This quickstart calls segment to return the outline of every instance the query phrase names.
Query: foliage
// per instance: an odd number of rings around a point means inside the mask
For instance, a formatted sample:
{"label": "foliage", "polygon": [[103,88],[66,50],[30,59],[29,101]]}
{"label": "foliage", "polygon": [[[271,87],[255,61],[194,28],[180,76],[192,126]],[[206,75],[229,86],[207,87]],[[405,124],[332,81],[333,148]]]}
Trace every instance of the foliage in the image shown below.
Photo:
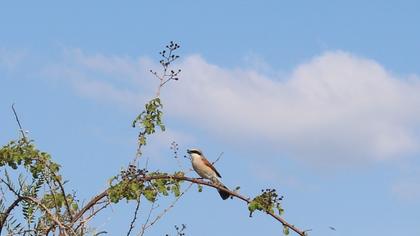
{"label": "foliage", "polygon": [[280,202],[283,198],[282,196],[278,198],[278,194],[277,194],[275,189],[264,189],[266,190],[261,190],[263,193],[259,195],[254,198],[248,205],[248,207],[250,214],[249,216],[252,217],[253,212],[256,210],[267,212],[274,213],[275,209],[277,209],[279,215],[283,214],[284,210],[281,206]]}
{"label": "foliage", "polygon": [[157,97],[149,101],[145,106],[145,110],[140,113],[134,120],[132,123],[132,127],[140,127],[140,130],[138,138],[138,142],[140,146],[146,145],[146,136],[156,132],[156,127],[160,127],[161,131],[165,131],[165,126],[162,121],[163,111],[162,113],[163,106],[161,102],[160,98]]}
{"label": "foliage", "polygon": [[[155,178],[153,177],[164,176],[171,176],[167,173],[155,171],[150,173],[144,169],[137,169],[131,164],[127,170],[123,170],[120,175],[113,177],[110,182],[110,187],[108,190],[108,195],[111,202],[116,203],[123,199],[130,200],[137,200],[142,196],[152,203],[156,201],[158,196],[168,196],[171,192],[175,197],[179,197],[181,193],[180,186],[183,181],[175,179]],[[183,176],[183,172],[176,172],[173,176]],[[151,179],[145,182],[144,179]],[[116,181],[116,185],[112,183]]]}
{"label": "foliage", "polygon": [[34,145],[32,141],[28,141],[25,137],[16,141],[11,141],[0,149],[0,167],[7,166],[11,167],[13,169],[17,169],[19,165],[23,165],[32,175],[34,179],[37,179],[39,176],[48,172],[54,175],[56,178],[61,180],[61,176],[58,175],[58,173],[60,166],[57,164],[51,161],[51,157],[48,153],[37,150]]}
{"label": "foliage", "polygon": [[[13,194],[16,199],[13,204],[9,206],[7,210],[4,207],[1,209],[3,214],[0,219],[0,232],[5,227],[9,233],[23,231],[23,223],[17,223],[17,218],[13,217],[8,217],[11,211],[21,203],[22,214],[27,226],[26,231],[37,232],[47,232],[48,228],[56,224],[53,219],[56,217],[65,220],[70,220],[71,216],[78,208],[78,204],[73,195],[65,193],[60,173],[59,175],[60,166],[51,160],[51,156],[47,153],[37,149],[32,141],[23,136],[20,140],[11,141],[0,149],[0,167],[4,174],[0,179],[3,185]],[[10,176],[7,168],[19,172],[18,187],[14,182]],[[3,194],[2,199],[3,206],[10,196]],[[25,172],[29,174],[29,176],[25,176]],[[27,181],[28,177],[30,177],[31,181]],[[22,167],[23,173],[19,167]]]}
{"label": "foliage", "polygon": [[[262,192],[263,193],[257,196],[252,200],[248,203],[248,209],[250,213],[249,216],[252,217],[253,212],[257,210],[259,211],[263,211],[267,213],[270,213],[275,214],[275,210],[277,210],[279,215],[281,215],[284,213],[284,209],[281,207],[281,203],[280,202],[283,198],[283,196],[278,196],[275,189],[264,189],[266,190],[261,190]],[[289,234],[289,227],[286,225],[282,225],[284,226],[283,231],[284,234],[287,235]]]}
{"label": "foliage", "polygon": [[141,150],[142,146],[146,145],[147,140],[147,136],[152,134],[156,132],[156,127],[160,127],[161,131],[165,131],[165,126],[162,120],[163,114],[163,106],[161,102],[160,96],[160,92],[164,85],[173,80],[176,81],[180,79],[178,77],[181,71],[179,68],[177,71],[170,69],[172,63],[180,57],[174,54],[175,51],[180,48],[179,44],[175,43],[172,41],[166,46],[166,50],[164,50],[159,53],[163,59],[159,60],[162,67],[162,73],[160,74],[155,71],[151,70],[150,71],[159,81],[159,83],[155,97],[145,104],[145,109],[133,120],[132,124],[132,128],[139,127],[140,129],[138,136],[138,147],[136,157],[137,160],[141,155]]}

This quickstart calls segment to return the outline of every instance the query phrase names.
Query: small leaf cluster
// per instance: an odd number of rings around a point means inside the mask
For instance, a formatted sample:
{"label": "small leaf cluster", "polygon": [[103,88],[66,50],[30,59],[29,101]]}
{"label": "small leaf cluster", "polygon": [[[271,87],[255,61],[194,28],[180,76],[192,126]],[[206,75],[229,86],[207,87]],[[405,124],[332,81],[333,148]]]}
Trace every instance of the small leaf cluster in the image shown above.
{"label": "small leaf cluster", "polygon": [[132,127],[140,127],[140,130],[138,138],[138,142],[140,146],[146,145],[146,135],[152,134],[156,132],[156,127],[160,127],[161,131],[165,131],[165,127],[162,120],[163,114],[162,108],[163,108],[160,98],[156,97],[145,104],[145,110],[140,113],[134,120],[132,123]]}
{"label": "small leaf cluster", "polygon": [[48,153],[40,151],[36,148],[32,141],[28,141],[25,137],[16,141],[12,141],[5,145],[0,149],[0,167],[7,166],[11,167],[12,169],[16,169],[22,165],[31,173],[34,179],[38,178],[41,173],[49,172],[58,173],[60,166],[57,164],[51,161],[51,157]]}
{"label": "small leaf cluster", "polygon": [[[168,173],[156,172],[152,172],[150,173],[144,170],[131,171],[129,166],[128,170],[123,170],[120,175],[112,178],[110,182],[110,187],[108,191],[108,195],[111,202],[116,203],[123,199],[130,200],[138,200],[142,196],[151,202],[155,202],[158,196],[168,196],[171,192],[176,197],[180,196],[181,192],[181,185],[182,181],[168,177]],[[177,172],[173,175],[180,176],[184,174],[181,172]],[[130,165],[132,169],[135,166]],[[116,185],[112,183],[117,182]],[[149,179],[146,182],[145,179]]]}
{"label": "small leaf cluster", "polygon": [[[50,209],[57,208],[62,209],[60,208],[65,207],[65,200],[63,195],[61,194],[45,194],[40,202],[48,208]],[[75,211],[78,209],[78,205],[73,195],[69,194],[65,195],[66,199],[69,203],[73,211]]]}
{"label": "small leaf cluster", "polygon": [[275,208],[281,216],[284,210],[281,206],[280,201],[284,198],[281,196],[279,197],[275,189],[264,189],[266,190],[262,190],[262,193],[249,202],[248,207],[250,214],[249,216],[252,217],[253,212],[257,210],[271,213],[275,214]]}

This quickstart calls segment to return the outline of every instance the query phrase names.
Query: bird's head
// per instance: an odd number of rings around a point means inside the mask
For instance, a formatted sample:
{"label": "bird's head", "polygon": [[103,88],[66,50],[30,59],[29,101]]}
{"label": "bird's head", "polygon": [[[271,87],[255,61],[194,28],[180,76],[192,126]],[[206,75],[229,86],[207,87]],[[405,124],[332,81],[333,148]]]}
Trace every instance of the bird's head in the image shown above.
{"label": "bird's head", "polygon": [[192,159],[196,157],[201,157],[203,155],[201,150],[200,149],[192,148],[193,149],[188,149],[187,151],[188,155],[189,153]]}

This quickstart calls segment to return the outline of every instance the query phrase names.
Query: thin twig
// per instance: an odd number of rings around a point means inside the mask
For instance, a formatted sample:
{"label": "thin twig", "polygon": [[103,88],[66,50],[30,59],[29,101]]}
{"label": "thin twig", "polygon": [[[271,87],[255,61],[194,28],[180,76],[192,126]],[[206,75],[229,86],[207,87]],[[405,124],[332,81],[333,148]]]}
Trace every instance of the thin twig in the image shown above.
{"label": "thin twig", "polygon": [[26,134],[25,136],[25,131],[23,129],[18,116],[16,111],[14,107],[15,104],[13,102],[12,107],[12,109],[16,120],[18,124],[19,128],[23,138],[24,138],[25,141],[27,141]]}
{"label": "thin twig", "polygon": [[148,227],[146,227],[150,219],[152,212],[158,207],[155,207],[155,202],[153,202],[150,209],[147,217],[145,222],[142,226],[142,228],[139,234],[137,235],[139,236],[143,236],[147,228]]}
{"label": "thin twig", "polygon": [[3,178],[0,178],[0,181],[4,183],[12,193],[13,193],[17,196],[21,195],[20,194],[20,193],[16,191],[10,183],[10,179],[7,173],[7,171],[5,171],[5,175],[7,180],[6,182]]}
{"label": "thin twig", "polygon": [[[132,160],[132,165],[137,166],[138,161],[140,158],[142,154],[141,147],[142,149],[143,143],[142,145],[139,141],[138,143],[138,146],[136,151],[136,155],[133,161]],[[146,130],[143,130],[145,131],[139,133],[138,138],[142,137],[140,136],[145,136],[146,132]]]}
{"label": "thin twig", "polygon": [[217,162],[218,162],[220,158],[221,158],[224,153],[225,152],[221,152],[218,157],[213,163],[212,161],[212,165],[213,165]]}
{"label": "thin twig", "polygon": [[174,207],[178,200],[192,187],[193,183],[190,183],[190,185],[174,200],[162,213],[155,217],[155,219],[148,224],[150,225],[146,225],[145,229],[146,229],[152,226],[166,214],[170,209]]}
{"label": "thin twig", "polygon": [[[104,202],[106,203],[106,204],[102,206],[96,210],[95,210],[86,218],[82,220],[81,221],[79,224],[75,229],[76,232],[82,225],[84,225],[92,219],[93,217],[94,216],[99,212],[104,209],[109,205],[110,205],[110,202],[108,201]],[[100,204],[105,203],[103,202],[98,202],[98,204]]]}
{"label": "thin twig", "polygon": [[5,212],[1,213],[2,215],[0,219],[0,236],[1,234],[2,230],[5,223],[10,213],[23,199],[18,197],[6,210]]}
{"label": "thin twig", "polygon": [[60,212],[60,206],[59,208],[55,192],[56,187],[54,186],[53,185],[54,182],[51,183],[48,178],[46,178],[46,182],[49,188],[50,188],[50,192],[53,199],[54,204],[56,211],[56,212]]}
{"label": "thin twig", "polygon": [[50,171],[53,176],[55,181],[57,182],[60,189],[62,193],[64,199],[65,205],[67,209],[68,214],[71,220],[72,220],[73,216],[72,215],[70,206],[68,202],[65,190],[63,185],[57,176],[54,172],[50,170]]}
{"label": "thin twig", "polygon": [[145,167],[146,171],[148,168],[149,160],[149,156],[146,157]]}
{"label": "thin twig", "polygon": [[156,97],[160,97],[160,92],[163,86],[167,83],[172,80],[178,80],[178,76],[181,71],[182,70],[175,71],[171,70],[169,74],[167,73],[170,65],[174,61],[180,57],[176,55],[173,55],[173,52],[179,48],[179,45],[171,41],[170,45],[165,46],[169,49],[169,51],[168,55],[165,55],[165,50],[160,53],[164,60],[161,60],[160,63],[163,67],[163,71],[162,75],[160,75],[156,72],[152,70],[149,71],[160,81],[160,83],[156,92]]}
{"label": "thin twig", "polygon": [[140,195],[138,199],[137,198],[137,203],[136,208],[134,214],[134,216],[130,224],[129,231],[128,229],[127,236],[129,236],[131,232],[134,227],[134,224],[137,218],[138,212],[140,205]]}
{"label": "thin twig", "polygon": [[84,213],[96,205],[100,203],[97,203],[104,198],[108,196],[108,188],[107,190],[98,195],[93,198],[74,216],[72,222],[71,220],[71,225],[72,225],[80,218],[84,215]]}

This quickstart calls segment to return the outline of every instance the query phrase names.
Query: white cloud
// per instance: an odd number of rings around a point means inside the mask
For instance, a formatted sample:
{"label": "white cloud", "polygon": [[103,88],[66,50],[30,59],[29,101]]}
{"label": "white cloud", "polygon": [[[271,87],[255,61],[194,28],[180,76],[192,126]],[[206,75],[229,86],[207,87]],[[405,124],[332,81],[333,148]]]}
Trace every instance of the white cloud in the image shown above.
{"label": "white cloud", "polygon": [[[188,56],[179,65],[182,70],[181,80],[165,89],[163,94],[167,111],[170,116],[206,130],[211,134],[232,143],[244,142],[248,143],[253,142],[266,143],[268,147],[288,153],[290,156],[322,165],[335,165],[396,158],[418,151],[420,140],[419,136],[420,120],[420,81],[418,77],[398,77],[387,71],[375,61],[357,57],[351,54],[339,51],[326,53],[296,67],[286,78],[272,78],[253,70],[224,68],[209,63],[197,55]],[[73,62],[71,68],[79,74],[73,86],[76,90],[89,97],[131,106],[133,100],[139,101],[147,90],[151,95],[155,84],[151,75],[144,74],[150,69],[157,67],[148,60],[98,55],[91,56],[78,51],[69,59]]]}
{"label": "white cloud", "polygon": [[344,52],[329,52],[315,58],[307,63],[300,65],[285,79],[268,78],[254,71],[225,69],[208,63],[198,56],[190,56],[181,66],[184,70],[182,84],[174,86],[166,93],[168,98],[177,98],[170,101],[171,112],[182,118],[204,126],[210,131],[229,140],[240,140],[245,141],[255,139],[271,143],[273,147],[284,150],[293,156],[312,161],[332,164],[358,162],[366,160],[394,158],[416,150],[420,142],[418,135],[412,130],[420,128],[420,80],[416,78],[396,78],[374,61],[356,57]]}

